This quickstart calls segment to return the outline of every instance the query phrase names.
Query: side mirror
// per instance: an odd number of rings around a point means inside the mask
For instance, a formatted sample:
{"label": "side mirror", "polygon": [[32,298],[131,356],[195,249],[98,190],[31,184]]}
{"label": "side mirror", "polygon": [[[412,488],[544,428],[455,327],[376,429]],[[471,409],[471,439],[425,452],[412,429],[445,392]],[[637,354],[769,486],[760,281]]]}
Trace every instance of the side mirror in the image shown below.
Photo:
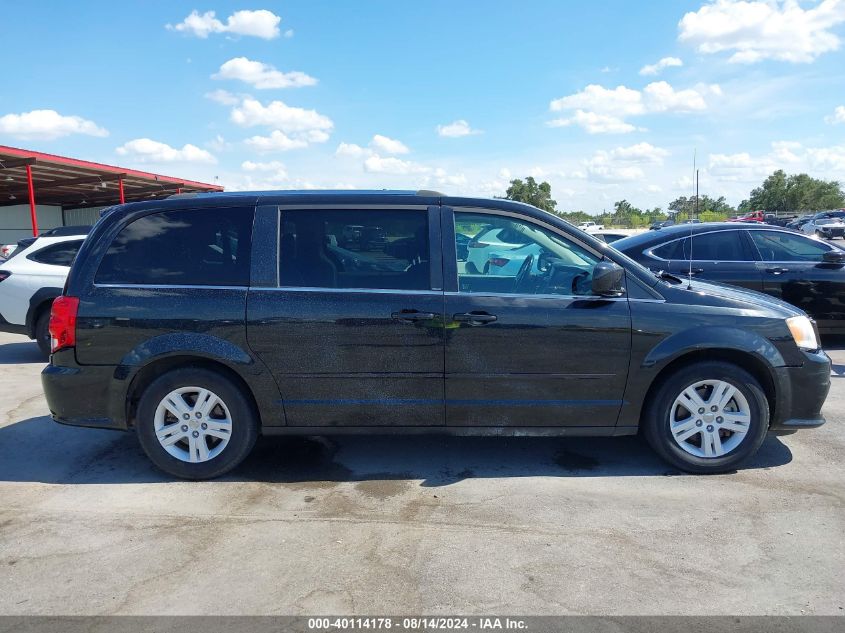
{"label": "side mirror", "polygon": [[603,260],[598,263],[593,270],[591,291],[594,295],[606,297],[616,297],[621,296],[624,292],[624,269],[618,265],[610,261]]}
{"label": "side mirror", "polygon": [[832,250],[824,253],[822,257],[823,263],[845,265],[845,251],[836,250]]}

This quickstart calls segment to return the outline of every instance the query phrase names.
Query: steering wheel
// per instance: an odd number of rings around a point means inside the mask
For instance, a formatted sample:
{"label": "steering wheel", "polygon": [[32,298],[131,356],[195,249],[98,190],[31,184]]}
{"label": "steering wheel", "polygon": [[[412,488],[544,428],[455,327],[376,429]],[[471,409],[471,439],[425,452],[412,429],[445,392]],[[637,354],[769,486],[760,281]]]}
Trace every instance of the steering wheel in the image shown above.
{"label": "steering wheel", "polygon": [[534,255],[530,254],[525,258],[515,278],[514,286],[515,290],[519,290],[523,286],[525,281],[530,274],[534,259]]}

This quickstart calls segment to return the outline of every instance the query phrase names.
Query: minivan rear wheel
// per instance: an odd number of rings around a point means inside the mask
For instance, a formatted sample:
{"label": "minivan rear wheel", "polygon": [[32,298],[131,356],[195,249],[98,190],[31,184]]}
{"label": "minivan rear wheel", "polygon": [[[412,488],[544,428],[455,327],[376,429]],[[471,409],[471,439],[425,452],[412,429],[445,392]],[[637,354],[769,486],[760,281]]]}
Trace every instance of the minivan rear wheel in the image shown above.
{"label": "minivan rear wheel", "polygon": [[238,386],[224,376],[205,368],[182,368],[168,372],[155,380],[142,392],[137,411],[136,430],[143,449],[154,464],[168,474],[187,479],[207,479],[220,476],[236,467],[250,453],[258,434],[258,424],[253,408]]}
{"label": "minivan rear wheel", "polygon": [[687,366],[671,376],[661,385],[647,407],[643,421],[643,430],[648,442],[661,457],[681,470],[700,474],[719,473],[733,470],[756,453],[765,438],[769,424],[769,408],[765,393],[757,380],[745,370],[733,364],[716,361],[706,361]]}

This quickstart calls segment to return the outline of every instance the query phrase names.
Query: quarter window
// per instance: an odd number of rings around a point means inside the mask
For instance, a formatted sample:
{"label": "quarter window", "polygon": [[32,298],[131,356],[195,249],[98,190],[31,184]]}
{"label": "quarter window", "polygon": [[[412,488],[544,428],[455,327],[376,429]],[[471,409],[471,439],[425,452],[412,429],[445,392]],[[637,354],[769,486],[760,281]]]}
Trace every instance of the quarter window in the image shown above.
{"label": "quarter window", "polygon": [[73,240],[59,243],[48,246],[38,251],[27,256],[27,258],[33,261],[44,264],[60,266],[70,266],[73,261],[84,240]]}
{"label": "quarter window", "polygon": [[245,286],[249,284],[249,269],[253,210],[242,208],[179,210],[154,213],[135,220],[122,229],[110,246],[99,267],[96,278],[97,283],[173,285]]}
{"label": "quarter window", "polygon": [[818,262],[822,260],[823,254],[831,249],[826,245],[814,239],[785,232],[758,230],[750,233],[763,261],[799,261]]}
{"label": "quarter window", "polygon": [[280,225],[279,276],[280,286],[295,287],[420,290],[430,289],[430,263],[427,212],[414,210],[390,211],[360,210],[282,211]]}
{"label": "quarter window", "polygon": [[532,223],[506,216],[461,212],[455,212],[455,221],[459,290],[468,293],[591,295],[592,270],[601,258],[556,233]]}

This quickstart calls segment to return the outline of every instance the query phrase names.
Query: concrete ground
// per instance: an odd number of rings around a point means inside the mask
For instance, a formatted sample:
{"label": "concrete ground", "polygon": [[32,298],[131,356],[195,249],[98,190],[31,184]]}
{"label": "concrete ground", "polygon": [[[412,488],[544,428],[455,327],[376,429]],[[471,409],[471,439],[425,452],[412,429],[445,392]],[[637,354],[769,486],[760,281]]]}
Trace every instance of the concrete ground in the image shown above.
{"label": "concrete ground", "polygon": [[198,483],[170,481],[153,470],[132,434],[62,427],[50,421],[38,378],[43,364],[34,344],[21,337],[0,334],[0,614],[776,614],[843,614],[845,605],[845,459],[845,345],[830,352],[835,364],[832,393],[825,407],[826,427],[783,438],[768,437],[754,463],[736,474],[709,477],[683,476],[659,461],[638,439],[348,438],[328,441],[266,438],[237,474],[219,481]]}

